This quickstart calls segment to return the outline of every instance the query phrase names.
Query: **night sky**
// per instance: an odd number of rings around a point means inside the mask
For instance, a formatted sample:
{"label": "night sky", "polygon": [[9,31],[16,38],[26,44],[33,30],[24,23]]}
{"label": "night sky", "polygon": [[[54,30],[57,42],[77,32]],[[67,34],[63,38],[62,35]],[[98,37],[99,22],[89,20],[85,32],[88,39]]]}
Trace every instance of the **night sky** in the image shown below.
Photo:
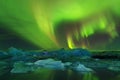
{"label": "night sky", "polygon": [[63,48],[68,48],[72,49],[77,48],[83,48],[91,50],[120,50],[120,4],[120,0],[0,0],[0,49],[8,49],[9,47],[13,47],[20,48],[26,50],[37,50],[41,49],[52,50]]}

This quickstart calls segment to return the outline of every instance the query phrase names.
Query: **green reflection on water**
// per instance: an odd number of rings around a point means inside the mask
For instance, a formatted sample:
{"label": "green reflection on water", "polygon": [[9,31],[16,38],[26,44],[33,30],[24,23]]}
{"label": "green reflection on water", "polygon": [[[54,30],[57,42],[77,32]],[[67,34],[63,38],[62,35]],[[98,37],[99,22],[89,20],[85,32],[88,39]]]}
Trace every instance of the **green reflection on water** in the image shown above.
{"label": "green reflection on water", "polygon": [[[111,71],[111,72],[108,73],[104,72],[100,72],[98,71],[94,73],[89,73],[91,72],[87,73],[81,73],[70,70],[60,71],[62,70],[54,70],[39,68],[41,69],[37,69],[36,71],[24,74],[12,74],[8,77],[5,78],[8,78],[3,80],[120,80],[120,76],[119,72],[117,75],[116,73]],[[103,74],[103,76],[100,75]]]}
{"label": "green reflection on water", "polygon": [[83,76],[83,80],[99,80],[97,76],[96,76],[92,73],[89,72],[89,73],[84,74]]}

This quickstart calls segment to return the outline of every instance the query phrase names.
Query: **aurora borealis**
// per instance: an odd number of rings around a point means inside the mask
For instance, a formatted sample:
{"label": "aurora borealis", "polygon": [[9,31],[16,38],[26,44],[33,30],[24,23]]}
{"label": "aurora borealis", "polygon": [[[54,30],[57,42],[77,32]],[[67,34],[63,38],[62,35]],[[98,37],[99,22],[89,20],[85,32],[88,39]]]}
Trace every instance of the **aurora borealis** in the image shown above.
{"label": "aurora borealis", "polygon": [[32,49],[42,49],[51,50],[63,48],[86,48],[92,50],[120,50],[120,35],[119,37],[120,32],[120,28],[119,24],[120,20],[120,0],[0,0],[0,48],[6,48],[12,46],[17,46],[21,48],[25,48],[28,47]]}

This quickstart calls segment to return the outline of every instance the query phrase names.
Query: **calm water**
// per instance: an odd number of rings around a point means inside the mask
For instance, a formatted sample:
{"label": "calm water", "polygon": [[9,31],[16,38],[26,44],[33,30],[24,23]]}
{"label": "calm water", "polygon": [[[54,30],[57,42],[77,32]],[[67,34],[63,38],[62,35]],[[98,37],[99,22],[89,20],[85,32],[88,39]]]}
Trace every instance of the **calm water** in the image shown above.
{"label": "calm water", "polygon": [[96,69],[94,73],[80,73],[69,70],[65,71],[60,71],[56,70],[58,71],[53,70],[41,69],[43,70],[38,70],[34,72],[32,72],[25,74],[9,74],[9,73],[1,77],[0,76],[0,80],[120,80],[120,72],[115,72],[107,70],[101,69]]}

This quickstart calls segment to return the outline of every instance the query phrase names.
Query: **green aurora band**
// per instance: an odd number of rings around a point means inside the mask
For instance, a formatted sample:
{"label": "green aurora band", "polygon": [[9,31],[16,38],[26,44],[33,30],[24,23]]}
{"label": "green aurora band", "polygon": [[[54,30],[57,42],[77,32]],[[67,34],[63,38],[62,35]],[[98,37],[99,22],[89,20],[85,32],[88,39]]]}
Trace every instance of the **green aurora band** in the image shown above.
{"label": "green aurora band", "polygon": [[[108,44],[112,42],[115,38],[119,37],[119,32],[117,32],[116,28],[117,28],[115,19],[114,18],[113,14],[116,16],[120,17],[120,0],[0,0],[0,22],[1,22],[8,25],[8,27],[3,27],[15,32],[17,35],[23,37],[23,39],[27,40],[32,43],[39,47],[47,50],[63,48],[77,48],[82,47],[80,48],[97,49],[94,47],[98,46],[93,44],[89,41],[89,38],[97,33],[102,34],[106,34],[110,37],[109,38],[104,44],[98,43],[99,49],[103,49]],[[59,31],[58,27],[62,28],[63,31]],[[65,26],[66,21],[68,21],[68,25]],[[72,24],[74,25],[69,25],[72,23],[70,22],[76,22]],[[62,39],[58,36],[63,36],[63,38]],[[64,26],[60,26],[62,23]],[[102,46],[104,46],[104,47],[100,48]],[[58,32],[60,33],[55,33]],[[63,33],[65,34],[60,34]]]}

